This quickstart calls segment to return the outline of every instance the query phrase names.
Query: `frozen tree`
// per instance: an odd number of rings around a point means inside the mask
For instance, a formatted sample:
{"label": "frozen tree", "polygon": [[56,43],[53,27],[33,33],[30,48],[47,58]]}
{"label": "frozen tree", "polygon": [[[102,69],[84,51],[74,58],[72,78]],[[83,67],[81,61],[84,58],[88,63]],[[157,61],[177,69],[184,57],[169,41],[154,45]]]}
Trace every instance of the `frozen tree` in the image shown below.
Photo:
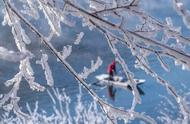
{"label": "frozen tree", "polygon": [[[135,67],[142,70],[147,74],[152,77],[162,86],[167,90],[169,95],[174,99],[178,106],[177,107],[181,117],[173,120],[163,112],[161,119],[167,123],[181,123],[186,124],[190,123],[190,110],[188,105],[188,101],[185,96],[179,94],[169,81],[165,79],[151,67],[149,60],[149,56],[155,56],[163,69],[168,72],[170,71],[170,65],[165,62],[168,59],[172,60],[176,66],[181,66],[182,70],[190,71],[190,56],[189,51],[190,39],[184,36],[181,31],[181,27],[175,26],[171,17],[166,17],[165,21],[160,21],[150,15],[144,10],[143,5],[148,1],[142,0],[56,0],[2,0],[4,19],[1,25],[7,25],[11,27],[13,37],[18,51],[11,51],[4,47],[0,47],[0,59],[5,61],[18,62],[19,66],[18,72],[10,79],[5,82],[5,86],[10,87],[10,92],[1,95],[0,103],[0,107],[13,112],[17,118],[10,117],[5,114],[2,116],[0,121],[4,123],[63,123],[116,123],[120,119],[127,123],[135,119],[139,119],[147,123],[157,123],[156,120],[145,112],[140,112],[136,111],[136,106],[142,104],[140,95],[137,88],[138,80],[135,79],[135,73],[130,69],[117,45],[121,45],[131,51],[131,55],[135,58]],[[92,60],[89,68],[85,66],[83,72],[77,72],[76,70],[68,60],[72,53],[73,47],[81,45],[86,33],[80,30],[75,37],[75,41],[70,45],[62,46],[63,50],[59,51],[53,44],[53,38],[64,36],[63,24],[71,28],[75,28],[75,24],[79,22],[77,19],[81,19],[82,26],[87,27],[91,30],[95,30],[101,32],[111,51],[128,80],[124,83],[116,82],[105,82],[104,86],[110,83],[116,87],[124,89],[129,85],[132,89],[133,98],[130,108],[126,110],[121,107],[115,107],[106,101],[94,91],[87,81],[89,75],[93,73],[102,65],[103,61],[101,56],[97,56],[97,60]],[[58,60],[87,92],[91,95],[94,101],[85,109],[81,101],[81,90],[78,96],[78,103],[76,107],[76,117],[72,118],[69,109],[70,99],[63,90],[61,93],[58,89],[53,89],[53,94],[47,89],[50,87],[56,87],[54,84],[54,78],[51,69],[53,68],[48,61],[48,54],[39,51],[41,58],[35,63],[41,65],[43,70],[48,87],[35,80],[35,74],[32,67],[32,62],[35,56],[28,48],[33,41],[27,32],[28,30],[38,38],[38,42],[45,45],[55,56]],[[54,109],[55,114],[51,116],[41,115],[37,112],[38,108],[38,102],[33,112],[28,104],[28,113],[22,111],[18,103],[20,99],[17,95],[21,84],[22,80],[26,80],[32,90],[43,92],[47,91],[53,102],[55,104]],[[186,27],[190,28],[190,12],[185,6],[182,0],[171,0],[174,8],[182,19]],[[43,20],[48,26],[46,32],[42,31],[33,22]],[[63,103],[67,110],[63,112]],[[101,108],[101,112],[98,111],[97,104]],[[57,103],[60,109],[56,108]],[[133,24],[129,25],[132,20]],[[171,38],[173,42],[171,43]]]}

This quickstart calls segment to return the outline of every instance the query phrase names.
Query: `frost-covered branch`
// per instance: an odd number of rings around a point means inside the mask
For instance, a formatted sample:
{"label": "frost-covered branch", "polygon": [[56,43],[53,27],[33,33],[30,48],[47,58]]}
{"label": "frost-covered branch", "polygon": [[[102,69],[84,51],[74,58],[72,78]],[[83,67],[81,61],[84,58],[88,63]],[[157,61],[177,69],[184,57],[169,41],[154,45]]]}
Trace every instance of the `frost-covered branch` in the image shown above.
{"label": "frost-covered branch", "polygon": [[77,37],[74,43],[76,45],[78,45],[81,41],[84,35],[83,31],[82,33],[81,31],[77,36]]}
{"label": "frost-covered branch", "polygon": [[100,57],[98,57],[96,62],[94,63],[93,59],[91,62],[91,67],[89,69],[86,67],[84,67],[83,72],[79,74],[80,77],[84,79],[86,79],[89,75],[97,70],[102,64],[103,63]]}
{"label": "frost-covered branch", "polygon": [[[7,25],[11,27],[12,32],[18,51],[19,52],[7,50],[4,46],[0,47],[0,59],[1,59],[13,62],[19,62],[19,66],[18,73],[11,79],[6,81],[5,84],[11,90],[0,99],[0,107],[7,111],[13,111],[22,123],[29,121],[32,123],[37,123],[39,119],[43,119],[44,123],[49,123],[55,121],[58,123],[66,122],[70,124],[73,123],[86,123],[90,122],[95,123],[110,123],[117,123],[117,119],[123,119],[126,123],[130,120],[139,119],[149,123],[157,123],[154,119],[144,113],[136,112],[136,106],[142,104],[140,95],[137,88],[138,80],[135,79],[135,72],[130,68],[117,45],[125,45],[124,49],[129,49],[132,56],[136,59],[136,63],[134,66],[141,69],[154,78],[161,84],[176,101],[179,107],[179,111],[182,115],[182,123],[188,123],[189,119],[189,112],[186,101],[178,92],[170,82],[159,76],[149,63],[149,57],[154,56],[164,70],[170,72],[170,65],[164,61],[166,59],[172,59],[175,65],[181,64],[183,69],[190,70],[190,55],[189,51],[190,39],[183,36],[181,31],[181,27],[176,27],[173,23],[171,17],[167,17],[164,23],[160,21],[148,14],[141,7],[141,2],[145,2],[138,0],[91,0],[87,1],[67,0],[19,0],[18,3],[12,0],[3,0],[4,6],[4,18],[3,25]],[[97,70],[102,65],[104,57],[98,56],[96,61],[91,60],[91,64],[88,69],[85,65],[82,73],[77,73],[76,71],[70,63],[68,58],[72,55],[76,46],[80,47],[80,43],[84,38],[86,31],[76,31],[78,32],[73,45],[67,45],[61,46],[62,51],[56,49],[51,41],[55,38],[61,36],[65,33],[63,29],[64,26],[68,26],[71,28],[76,28],[75,23],[79,21],[75,18],[80,18],[83,27],[87,26],[91,30],[96,29],[104,35],[109,47],[116,60],[120,65],[125,77],[129,80],[125,82],[103,81],[102,85],[118,87],[127,90],[129,86],[132,90],[133,98],[131,108],[127,110],[118,108],[113,106],[109,103],[105,102],[88,84],[87,80],[88,76]],[[51,51],[70,73],[79,83],[92,97],[94,101],[88,109],[88,111],[85,109],[81,101],[81,89],[78,97],[75,120],[73,120],[69,109],[70,99],[63,90],[62,94],[58,89],[53,89],[53,95],[49,89],[47,91],[54,105],[53,109],[54,113],[53,117],[41,116],[37,111],[39,108],[37,102],[33,112],[28,103],[27,105],[29,114],[23,112],[18,103],[20,99],[17,95],[20,87],[20,83],[25,80],[32,90],[44,91],[46,88],[36,81],[35,74],[33,70],[33,64],[31,60],[35,58],[35,57],[28,47],[33,43],[33,38],[30,37],[28,33],[28,29],[36,36],[38,37],[38,41],[44,43],[47,48]],[[43,54],[40,52],[42,55],[40,60],[36,61],[36,63],[41,65],[48,85],[54,87],[54,78],[51,69],[51,63],[48,63],[48,54]],[[186,26],[189,28],[190,16],[189,12],[184,6],[181,0],[172,0],[176,10],[183,20]],[[101,122],[92,118],[86,118],[86,115],[89,115],[100,118],[97,114],[98,110],[96,104],[98,103],[103,112]],[[45,35],[40,28],[36,26],[35,21],[41,21],[41,18],[48,26]],[[129,25],[131,19],[135,20],[132,29]],[[59,105],[59,109],[55,108],[58,103]],[[66,111],[62,111],[65,105]],[[84,115],[80,116],[82,112]],[[94,108],[95,112],[92,112]]]}
{"label": "frost-covered branch", "polygon": [[134,15],[134,16],[138,16],[139,18],[148,22],[148,24],[150,24],[155,28],[157,28],[157,30],[162,30],[166,31],[168,36],[171,37],[173,37],[179,39],[179,41],[184,43],[186,44],[190,44],[190,39],[183,36],[179,33],[178,29],[174,28],[172,28],[166,24],[161,22],[157,19],[149,15],[143,11],[141,10],[138,9],[140,8],[135,8],[135,10],[133,6],[121,6],[119,7],[115,7],[99,11],[93,12],[93,14],[99,15],[103,15],[107,13],[111,13],[113,11],[117,11],[121,12],[126,11],[126,12]]}
{"label": "frost-covered branch", "polygon": [[184,23],[187,27],[188,28],[190,29],[190,11],[186,9],[182,1],[180,0],[173,0],[173,3],[174,7],[179,15],[182,17]]}
{"label": "frost-covered branch", "polygon": [[54,82],[51,70],[47,61],[48,59],[48,55],[46,54],[42,54],[42,57],[40,61],[36,61],[37,64],[41,64],[44,71],[45,71],[45,75],[47,82],[47,83],[49,86],[53,86],[54,84]]}
{"label": "frost-covered branch", "polygon": [[98,17],[97,16],[90,13],[76,6],[71,3],[69,3],[67,4],[75,10],[80,11],[80,12],[85,18],[89,18],[91,21],[96,22],[96,24],[100,27],[104,27],[110,29],[119,31],[124,33],[124,37],[126,34],[128,38],[129,37],[132,38],[137,39],[133,41],[138,43],[141,42],[142,42],[146,44],[146,45],[157,46],[164,50],[165,54],[167,54],[173,58],[174,58],[179,61],[180,61],[185,64],[189,67],[190,65],[190,56],[184,52],[180,51],[177,50],[172,48],[165,44],[163,44],[155,40],[151,39],[147,37],[145,37],[134,32],[126,29],[125,30],[110,22]]}
{"label": "frost-covered branch", "polygon": [[[87,84],[83,79],[79,76],[78,75],[75,71],[66,60],[62,58],[62,57],[57,51],[50,43],[51,42],[46,41],[46,40],[42,34],[38,32],[38,30],[29,23],[31,22],[29,22],[16,11],[14,10],[10,4],[5,2],[5,4],[7,4],[18,17],[28,26],[29,26],[29,28],[39,36],[44,43],[53,53],[61,62],[66,68],[80,83],[80,84],[84,86],[84,87],[89,93],[102,107],[103,108],[105,103],[106,105],[111,106],[107,104],[97,96],[97,95]],[[110,116],[108,115],[107,115],[108,117]]]}

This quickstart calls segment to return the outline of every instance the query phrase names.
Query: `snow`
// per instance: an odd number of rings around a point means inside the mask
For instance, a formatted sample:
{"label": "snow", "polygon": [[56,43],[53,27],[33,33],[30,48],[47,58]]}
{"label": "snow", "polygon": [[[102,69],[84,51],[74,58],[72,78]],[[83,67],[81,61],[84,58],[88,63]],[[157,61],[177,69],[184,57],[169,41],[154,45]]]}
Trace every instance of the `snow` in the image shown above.
{"label": "snow", "polygon": [[81,41],[84,35],[84,32],[80,32],[77,36],[77,37],[74,43],[75,45],[79,45],[79,44]]}
{"label": "snow", "polygon": [[53,86],[54,84],[54,82],[51,70],[47,61],[48,59],[48,55],[46,54],[42,54],[42,57],[40,61],[36,61],[37,64],[41,64],[43,69],[45,72],[44,71],[45,74],[45,78],[46,76],[47,83],[49,86]]}
{"label": "snow", "polygon": [[90,74],[94,72],[101,66],[103,62],[100,57],[97,57],[97,59],[95,63],[94,62],[92,59],[91,63],[91,67],[90,68],[84,67],[83,72],[79,74],[79,78],[80,77],[84,79],[86,79]]}
{"label": "snow", "polygon": [[[158,73],[151,65],[149,59],[152,55],[157,57],[156,61],[160,62],[159,66],[169,73],[171,65],[165,62],[165,58],[173,61],[175,66],[180,65],[182,70],[190,70],[190,55],[189,51],[190,39],[183,36],[182,26],[176,27],[172,17],[166,17],[163,22],[153,17],[146,12],[141,5],[144,1],[136,0],[95,0],[83,1],[69,0],[61,2],[58,0],[21,0],[17,1],[3,1],[4,5],[4,11],[3,9],[4,18],[2,25],[8,25],[11,29],[15,45],[17,50],[9,50],[4,46],[0,46],[0,59],[6,61],[15,62],[18,66],[17,73],[5,81],[5,85],[8,89],[7,93],[2,94],[0,100],[0,107],[9,114],[3,114],[0,120],[1,123],[52,123],[66,123],[70,124],[75,123],[106,123],[113,122],[117,123],[119,119],[123,120],[127,123],[136,119],[139,119],[148,123],[156,123],[156,118],[152,118],[146,111],[141,113],[136,110],[137,106],[143,105],[143,98],[141,98],[137,88],[137,84],[145,82],[145,79],[136,79],[136,74],[127,63],[120,45],[130,51],[130,54],[136,59],[135,66],[142,70],[156,81],[166,90],[169,96],[173,98],[177,105],[179,117],[174,120],[164,113],[161,114],[165,117],[159,117],[167,122],[189,123],[189,110],[187,105],[187,101],[182,94],[178,92],[178,89],[173,86],[173,82],[167,81],[164,76]],[[115,81],[109,81],[105,79],[109,77],[106,73],[95,77],[104,85],[108,86],[112,85],[126,90],[129,85],[132,89],[132,102],[130,108],[126,109],[114,106],[106,100],[100,97],[88,84],[88,79],[89,75],[97,71],[103,63],[104,58],[100,55],[96,55],[97,59],[90,61],[89,67],[84,66],[82,71],[78,73],[67,57],[73,54],[75,47],[80,47],[80,43],[84,38],[86,31],[78,31],[74,45],[66,45],[60,46],[63,50],[57,50],[54,45],[54,38],[64,37],[66,33],[64,27],[76,28],[73,22],[79,22],[76,18],[80,18],[83,26],[87,26],[89,30],[98,31],[105,37],[102,41],[105,40],[115,58],[128,81],[123,81],[123,77],[115,76]],[[82,92],[81,88],[77,97],[77,103],[75,107],[76,115],[73,117],[70,109],[71,99],[64,90],[61,91],[56,88],[52,88],[52,93],[49,89],[46,91],[53,103],[53,114],[49,115],[43,114],[39,112],[40,107],[36,101],[35,108],[31,108],[29,104],[26,105],[28,113],[23,111],[19,104],[22,96],[19,96],[19,91],[22,90],[21,83],[26,83],[34,91],[43,92],[48,88],[40,84],[36,78],[33,61],[40,57],[35,64],[40,64],[44,73],[47,86],[54,87],[53,66],[49,62],[48,54],[40,52],[36,58],[30,50],[34,40],[29,35],[28,30],[36,35],[38,41],[44,43],[47,48],[56,56],[60,63],[58,64],[63,64],[66,69],[78,82],[83,87],[90,95],[95,100],[86,106],[82,101]],[[173,0],[173,6],[182,19],[186,27],[190,29],[190,11],[186,9],[184,2],[181,0]],[[33,20],[37,21],[41,19],[48,25],[46,37],[38,28]],[[9,117],[10,112],[15,114],[15,117]],[[168,44],[172,38],[175,43]],[[98,106],[103,109],[100,113]],[[133,24],[129,27],[131,19]],[[161,35],[158,39],[157,35],[160,35],[161,31]],[[168,102],[172,105],[170,101],[166,98]]]}

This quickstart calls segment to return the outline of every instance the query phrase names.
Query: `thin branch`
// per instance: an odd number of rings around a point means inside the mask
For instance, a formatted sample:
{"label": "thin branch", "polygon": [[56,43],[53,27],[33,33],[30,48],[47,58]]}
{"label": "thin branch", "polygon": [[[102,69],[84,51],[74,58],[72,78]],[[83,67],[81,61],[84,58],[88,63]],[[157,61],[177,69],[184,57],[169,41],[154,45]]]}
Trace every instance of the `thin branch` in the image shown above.
{"label": "thin branch", "polygon": [[[14,7],[10,5],[10,3],[4,1],[5,5],[11,9],[27,26],[39,37],[42,41],[51,51],[61,62],[70,73],[79,81],[82,86],[84,86],[84,87],[91,95],[99,104],[102,107],[100,108],[104,108],[105,105],[111,107],[113,111],[117,111],[117,113],[121,113],[122,111],[123,115],[125,113],[127,117],[128,113],[127,115],[128,112],[114,107],[106,103],[101,99],[97,96],[97,95],[87,84],[83,79],[79,77],[75,71],[70,65],[70,64],[65,61],[65,60],[61,58],[60,54],[58,54],[55,48],[47,41],[46,40],[43,35],[39,32],[38,31],[34,26],[21,15],[13,8]],[[142,117],[148,120],[152,123],[153,121],[153,119],[149,119],[149,117]],[[114,123],[109,115],[106,112],[107,117],[109,118],[112,123]]]}
{"label": "thin branch", "polygon": [[103,25],[109,27],[110,27],[114,30],[121,32],[123,32],[125,36],[126,35],[131,36],[137,38],[142,41],[149,44],[154,46],[158,46],[166,51],[164,52],[166,53],[172,57],[177,57],[175,58],[181,61],[185,61],[189,67],[190,65],[190,55],[187,54],[181,51],[179,51],[164,44],[160,43],[157,41],[143,36],[129,30],[125,30],[120,28],[116,25],[110,22],[100,18],[95,15],[94,15],[90,13],[89,13],[81,8],[80,8],[73,4],[69,2],[67,4],[74,9],[75,9],[85,16],[89,16],[87,17],[89,18],[95,22],[98,23],[100,22],[102,26]]}

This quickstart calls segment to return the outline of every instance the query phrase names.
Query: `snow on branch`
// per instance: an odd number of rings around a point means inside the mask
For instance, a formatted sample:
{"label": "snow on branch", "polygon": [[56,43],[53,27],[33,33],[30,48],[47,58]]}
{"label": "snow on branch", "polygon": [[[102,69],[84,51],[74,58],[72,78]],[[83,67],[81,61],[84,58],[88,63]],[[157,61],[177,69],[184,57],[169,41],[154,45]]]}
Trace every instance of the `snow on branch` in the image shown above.
{"label": "snow on branch", "polygon": [[187,11],[182,1],[180,0],[173,0],[173,3],[174,7],[179,15],[183,18],[183,21],[186,26],[190,29],[190,12],[188,9]]}
{"label": "snow on branch", "polygon": [[[93,98],[94,99],[98,102],[100,106],[104,106],[100,103],[100,101],[103,102],[103,100],[98,97],[98,96],[87,84],[76,72],[68,62],[63,59],[61,55],[54,47],[50,42],[46,40],[46,39],[34,26],[21,15],[8,3],[5,1],[3,2],[7,5],[6,6],[10,7],[13,12],[29,27],[42,41],[52,52],[61,62],[66,68],[79,82],[89,93]],[[30,73],[24,76],[28,76],[31,77],[31,81],[33,82],[34,78],[32,77],[32,73]],[[44,89],[40,89],[43,87],[39,88],[39,89],[43,90]],[[22,70],[26,72],[28,71]],[[27,77],[24,79],[28,79]],[[25,68],[20,67],[23,69]],[[30,81],[29,79],[28,82],[30,82]],[[108,117],[110,116],[108,115],[107,115]],[[23,65],[22,63],[21,65]],[[31,72],[30,70],[29,72]],[[32,83],[28,83],[30,84]]]}
{"label": "snow on branch", "polygon": [[60,54],[62,57],[62,59],[65,59],[71,55],[72,50],[72,46],[70,45],[66,45],[68,46],[64,46],[63,49]]}
{"label": "snow on branch", "polygon": [[84,79],[86,79],[90,74],[94,72],[101,66],[103,62],[99,56],[94,64],[94,62],[92,59],[91,63],[91,67],[90,68],[84,67],[83,72],[79,74],[80,77]]}
{"label": "snow on branch", "polygon": [[156,124],[155,120],[149,116],[148,116],[143,113],[139,113],[132,110],[127,111],[117,108],[116,108],[112,106],[110,106],[104,103],[101,104],[103,104],[103,108],[105,112],[109,115],[110,115],[111,118],[113,123],[117,123],[117,119],[121,119],[124,120],[125,123],[127,123],[132,120],[137,119],[135,118],[141,119],[146,122],[152,124]]}
{"label": "snow on branch", "polygon": [[38,0],[38,2],[40,6],[40,7],[45,15],[45,16],[48,21],[48,23],[51,29],[55,34],[59,36],[61,33],[61,29],[60,22],[61,20],[59,16],[53,9],[54,8],[51,8],[47,6],[42,2],[40,1],[42,0]]}
{"label": "snow on branch", "polygon": [[31,65],[31,64],[28,58],[25,59],[20,62],[20,71],[22,72],[23,76],[28,83],[30,87],[32,90],[43,91],[45,90],[45,87],[36,82],[35,81],[34,73],[32,68]]}
{"label": "snow on branch", "polygon": [[21,0],[23,1],[19,0],[24,3],[26,3],[23,5],[25,5],[23,10],[21,10],[22,13],[29,16],[30,17],[31,17],[37,20],[37,18],[38,20],[40,16],[38,10],[38,5],[36,4],[36,0]]}
{"label": "snow on branch", "polygon": [[84,35],[84,32],[80,32],[77,36],[77,37],[74,43],[76,45],[78,45],[81,41]]}
{"label": "snow on branch", "polygon": [[7,24],[12,27],[12,33],[14,37],[17,47],[21,53],[26,53],[30,55],[30,56],[25,57],[24,59],[20,61],[20,67],[19,65],[20,73],[21,71],[23,77],[27,80],[29,84],[32,89],[36,89],[40,91],[43,91],[44,89],[44,87],[39,84],[38,85],[35,81],[34,83],[35,78],[33,76],[33,70],[30,63],[30,59],[34,56],[26,49],[26,45],[24,44],[29,44],[31,42],[27,35],[26,35],[24,30],[21,25],[20,18],[16,15],[15,14],[8,5],[9,4],[5,3],[6,8],[5,9],[5,16],[4,20],[5,24]]}
{"label": "snow on branch", "polygon": [[45,71],[45,75],[47,82],[47,83],[49,86],[53,86],[54,84],[53,75],[52,77],[52,72],[47,61],[48,59],[48,55],[46,54],[42,54],[42,56],[41,60],[35,62],[38,64],[41,64],[44,71]]}
{"label": "snow on branch", "polygon": [[26,34],[24,29],[22,27],[20,21],[18,17],[14,15],[14,13],[7,7],[8,8],[4,9],[4,21],[1,23],[4,25],[8,24],[8,25],[12,27],[12,31],[13,35],[18,46],[17,45],[18,49],[21,50],[23,47],[19,45],[18,44],[18,42],[22,42],[22,41],[26,44],[30,44],[31,42],[29,38]]}
{"label": "snow on branch", "polygon": [[186,44],[190,44],[190,39],[183,36],[179,33],[180,28],[171,28],[171,26],[166,25],[168,24],[163,23],[150,15],[149,15],[143,11],[142,11],[138,8],[134,9],[134,7],[130,6],[122,6],[118,7],[114,7],[107,9],[99,11],[93,12],[93,14],[104,15],[105,13],[109,13],[115,11],[117,11],[121,13],[125,11],[133,15],[138,17],[142,20],[145,20],[149,25],[153,25],[151,26],[158,29],[156,30],[161,30],[161,29],[166,31],[168,36],[172,36],[178,39],[179,39],[179,41],[184,43]]}
{"label": "snow on branch", "polygon": [[[175,99],[178,105],[180,113],[183,115],[182,122],[188,122],[189,112],[186,102],[178,93],[176,89],[170,83],[159,76],[151,67],[148,59],[152,54],[156,56],[162,67],[165,71],[169,71],[169,64],[165,63],[165,58],[170,58],[177,64],[182,65],[182,69],[190,69],[190,53],[187,51],[190,44],[190,39],[183,36],[181,31],[181,27],[176,27],[173,25],[172,18],[168,17],[166,18],[166,22],[162,23],[142,10],[139,3],[144,1],[136,0],[93,0],[80,2],[75,0],[66,0],[61,2],[58,0],[19,0],[23,5],[23,10],[17,9],[16,2],[3,0],[5,6],[4,13],[4,18],[3,25],[7,24],[11,27],[15,42],[19,52],[10,51],[3,47],[0,47],[0,59],[17,62],[20,62],[19,71],[12,79],[6,81],[5,84],[8,88],[12,86],[11,90],[0,99],[0,107],[2,107],[8,111],[13,110],[16,115],[23,120],[28,120],[31,116],[33,120],[36,117],[40,118],[37,110],[39,105],[36,105],[36,108],[33,113],[28,105],[30,115],[23,113],[18,105],[19,98],[17,95],[22,79],[25,79],[31,89],[39,91],[44,91],[45,87],[36,82],[32,64],[29,60],[33,57],[26,45],[30,45],[31,41],[24,29],[27,28],[33,32],[57,58],[64,66],[87,91],[91,95],[95,102],[99,104],[108,119],[111,123],[117,122],[118,119],[123,119],[126,123],[137,118],[149,123],[156,123],[155,120],[143,113],[135,112],[136,105],[141,103],[141,98],[138,92],[137,85],[137,81],[135,78],[135,73],[129,69],[129,68],[121,54],[117,44],[122,43],[126,48],[130,49],[131,53],[136,59],[135,67],[141,68],[146,73],[153,77],[158,82],[167,89],[168,93]],[[125,110],[112,106],[99,97],[87,84],[88,84],[85,80],[90,74],[94,72],[102,65],[103,61],[99,56],[96,61],[97,62],[91,61],[91,67],[87,68],[86,65],[80,74],[76,73],[75,69],[65,59],[72,54],[72,46],[68,45],[63,47],[63,51],[58,52],[50,42],[55,34],[59,37],[63,32],[61,22],[68,26],[73,23],[66,17],[70,15],[75,22],[75,17],[81,18],[82,22],[82,26],[88,26],[90,30],[96,28],[105,36],[109,46],[116,59],[128,80],[126,83],[116,82],[104,82],[104,85],[117,87],[127,89],[128,85],[132,88],[133,98],[132,105],[129,110]],[[73,122],[69,108],[70,99],[65,93],[61,94],[58,90],[53,89],[54,94],[52,95],[48,89],[48,92],[55,106],[53,107],[56,118],[59,122],[66,122],[71,123]],[[50,67],[48,63],[48,58],[47,54],[42,54],[41,60],[35,62],[41,64],[44,71],[48,86],[53,86],[54,81]],[[190,16],[189,11],[185,9],[184,4],[179,0],[172,0],[176,10],[181,17],[188,28],[190,24]],[[37,20],[43,18],[47,21],[50,29],[46,37],[35,27],[32,21],[28,20],[23,14],[28,16]],[[78,99],[77,116],[80,116],[81,112],[93,116],[91,107],[86,112],[81,103],[81,98],[79,95]],[[135,16],[139,22],[131,29],[127,26],[130,16]],[[74,43],[75,45],[79,45],[85,33],[80,31]],[[87,122],[90,120],[77,117],[75,121],[77,123],[81,121]],[[164,36],[161,36],[162,41],[158,40],[157,36],[162,32]],[[44,119],[46,123],[53,120],[51,117]],[[63,101],[65,101],[66,113],[63,110]],[[169,44],[170,39],[175,39],[174,43]],[[94,123],[96,123],[95,119],[89,117]],[[60,109],[55,107],[58,102]],[[66,114],[68,118],[63,118]],[[10,104],[5,104],[10,101]]]}
{"label": "snow on branch", "polygon": [[94,24],[95,23],[97,24],[93,26],[96,27],[94,26],[103,27],[110,29],[116,30],[120,32],[123,32],[125,37],[127,35],[130,35],[126,37],[130,37],[135,38],[134,42],[143,42],[148,45],[158,46],[159,47],[164,50],[165,54],[166,54],[172,57],[172,58],[179,59],[181,61],[185,62],[187,66],[190,66],[190,58],[189,54],[187,54],[184,52],[179,51],[172,48],[165,44],[160,43],[154,39],[151,39],[142,35],[140,35],[127,29],[125,29],[125,30],[121,28],[110,22],[98,17],[95,15],[91,14],[84,10],[80,8],[79,8],[71,3],[68,4],[72,7],[73,7],[73,9],[80,11],[84,17],[85,18],[92,20],[94,20]]}
{"label": "snow on branch", "polygon": [[190,113],[188,109],[186,108],[188,108],[187,105],[179,94],[177,94],[177,92],[173,86],[167,81],[166,81],[163,79],[155,72],[145,63],[144,63],[141,61],[139,56],[136,56],[136,58],[138,62],[138,64],[140,64],[141,69],[145,71],[145,72],[151,76],[156,79],[157,82],[164,86],[167,90],[175,99],[179,106],[180,110],[183,115],[183,120],[185,120],[185,119],[189,114]]}
{"label": "snow on branch", "polygon": [[110,48],[114,54],[122,68],[130,83],[131,89],[132,87],[132,92],[134,96],[133,99],[133,104],[132,102],[131,110],[133,110],[134,109],[136,105],[141,103],[141,100],[139,92],[138,92],[136,83],[134,78],[133,73],[131,73],[127,65],[124,60],[121,56],[115,45],[112,41],[111,39],[114,38],[107,32],[106,31],[104,35],[106,36],[107,40],[108,43]]}
{"label": "snow on branch", "polygon": [[168,65],[163,61],[162,57],[158,54],[156,54],[159,61],[163,69],[168,72],[170,71]]}
{"label": "snow on branch", "polygon": [[6,94],[3,96],[4,97],[0,99],[0,107],[5,104],[8,100],[16,95],[18,90],[19,90],[19,86],[22,79],[22,76],[20,72],[18,73],[11,79],[5,82],[5,85],[8,86],[13,85],[12,89]]}

